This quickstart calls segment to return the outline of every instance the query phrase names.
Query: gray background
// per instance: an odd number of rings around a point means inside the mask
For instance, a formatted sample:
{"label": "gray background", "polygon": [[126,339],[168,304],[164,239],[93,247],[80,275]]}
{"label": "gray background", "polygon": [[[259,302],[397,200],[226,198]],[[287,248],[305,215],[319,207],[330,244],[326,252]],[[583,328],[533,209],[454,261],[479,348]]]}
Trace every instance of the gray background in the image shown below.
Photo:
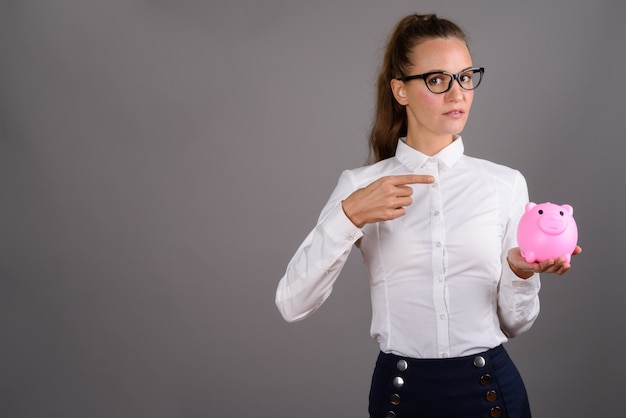
{"label": "gray background", "polygon": [[373,106],[374,81],[387,36],[396,21],[408,13],[433,11],[458,21],[470,34],[475,63],[488,68],[464,135],[467,153],[519,168],[528,178],[531,200],[572,204],[584,250],[566,277],[543,276],[542,313],[532,330],[506,345],[526,381],[536,417],[596,417],[623,415],[626,371],[623,302],[625,290],[623,267],[626,205],[623,186],[626,81],[624,6],[620,1],[407,1],[101,0],[0,0],[0,415],[4,417],[364,417],[377,346],[368,336],[370,310],[366,271],[354,251],[330,299],[313,317],[296,324],[284,324],[273,303],[275,287],[296,247],[312,227],[341,170],[363,165]]}

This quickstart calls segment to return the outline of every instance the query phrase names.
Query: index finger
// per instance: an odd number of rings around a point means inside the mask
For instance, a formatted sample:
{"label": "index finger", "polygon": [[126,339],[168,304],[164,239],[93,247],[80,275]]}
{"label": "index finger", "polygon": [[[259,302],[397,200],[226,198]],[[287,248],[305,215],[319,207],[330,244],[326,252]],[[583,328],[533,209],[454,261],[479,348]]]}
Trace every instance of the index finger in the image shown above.
{"label": "index finger", "polygon": [[417,184],[430,184],[435,182],[435,178],[433,176],[429,175],[405,174],[407,175],[400,175],[388,176],[391,178],[394,185]]}

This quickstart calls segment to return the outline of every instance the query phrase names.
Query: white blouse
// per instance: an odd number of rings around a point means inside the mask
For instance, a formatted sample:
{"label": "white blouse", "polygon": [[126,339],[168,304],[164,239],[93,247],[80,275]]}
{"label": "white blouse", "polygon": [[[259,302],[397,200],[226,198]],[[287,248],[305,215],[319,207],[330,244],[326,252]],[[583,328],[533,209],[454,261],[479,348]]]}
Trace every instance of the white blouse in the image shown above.
{"label": "white blouse", "polygon": [[[315,312],[328,297],[353,245],[360,239],[359,247],[369,271],[372,307],[371,336],[378,341],[381,351],[416,358],[440,358],[470,355],[492,348],[529,329],[539,313],[540,278],[537,274],[526,280],[518,278],[510,269],[506,260],[507,251],[517,245],[516,229],[528,198],[526,181],[520,172],[491,162],[466,156],[462,140],[459,136],[454,142],[432,157],[422,154],[399,139],[396,156],[371,165],[343,172],[334,191],[322,211],[317,224],[297,250],[277,288],[276,305],[287,322],[301,320]],[[361,229],[351,223],[342,210],[341,201],[357,190],[384,176],[411,174],[430,174],[436,179],[434,184],[414,184],[413,202],[406,210],[406,215],[390,221],[367,224]]]}

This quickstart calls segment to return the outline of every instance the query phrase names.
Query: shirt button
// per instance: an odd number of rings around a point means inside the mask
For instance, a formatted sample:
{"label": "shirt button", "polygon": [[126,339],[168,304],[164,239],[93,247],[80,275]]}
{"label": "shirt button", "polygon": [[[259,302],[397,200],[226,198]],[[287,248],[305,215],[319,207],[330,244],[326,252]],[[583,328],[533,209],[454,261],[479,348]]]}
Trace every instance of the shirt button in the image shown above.
{"label": "shirt button", "polygon": [[446,318],[445,314],[441,314],[440,317],[441,320],[444,320]]}
{"label": "shirt button", "polygon": [[442,245],[440,241],[437,241],[435,245],[437,246],[435,247],[441,247]]}
{"label": "shirt button", "polygon": [[443,358],[447,358],[449,357],[449,353],[445,352],[441,354],[442,359]]}
{"label": "shirt button", "polygon": [[437,210],[434,211],[434,216],[437,216],[441,213]]}
{"label": "shirt button", "polygon": [[443,276],[439,276],[438,279],[439,282],[443,282],[444,281],[444,277]]}

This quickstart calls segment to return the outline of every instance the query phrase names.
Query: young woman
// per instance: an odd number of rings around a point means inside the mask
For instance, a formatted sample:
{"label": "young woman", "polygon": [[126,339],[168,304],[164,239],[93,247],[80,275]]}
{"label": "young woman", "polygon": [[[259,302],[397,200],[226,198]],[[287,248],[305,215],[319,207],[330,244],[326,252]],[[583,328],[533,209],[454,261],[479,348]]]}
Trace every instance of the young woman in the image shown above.
{"label": "young woman", "polygon": [[431,15],[411,15],[400,20],[390,38],[379,77],[377,108],[370,140],[372,165],[343,172],[316,225],[293,256],[277,288],[276,303],[286,321],[298,321],[312,314],[328,297],[353,245],[359,248],[369,269],[373,314],[370,332],[381,348],[373,375],[369,403],[370,416],[381,418],[451,417],[530,417],[530,410],[522,378],[501,344],[530,328],[539,313],[540,272],[563,274],[571,267],[563,258],[530,264],[525,262],[516,246],[516,227],[529,197],[525,180],[517,170],[465,155],[461,132],[466,124],[476,89],[480,84],[485,70],[473,63],[464,32],[454,22]]}

